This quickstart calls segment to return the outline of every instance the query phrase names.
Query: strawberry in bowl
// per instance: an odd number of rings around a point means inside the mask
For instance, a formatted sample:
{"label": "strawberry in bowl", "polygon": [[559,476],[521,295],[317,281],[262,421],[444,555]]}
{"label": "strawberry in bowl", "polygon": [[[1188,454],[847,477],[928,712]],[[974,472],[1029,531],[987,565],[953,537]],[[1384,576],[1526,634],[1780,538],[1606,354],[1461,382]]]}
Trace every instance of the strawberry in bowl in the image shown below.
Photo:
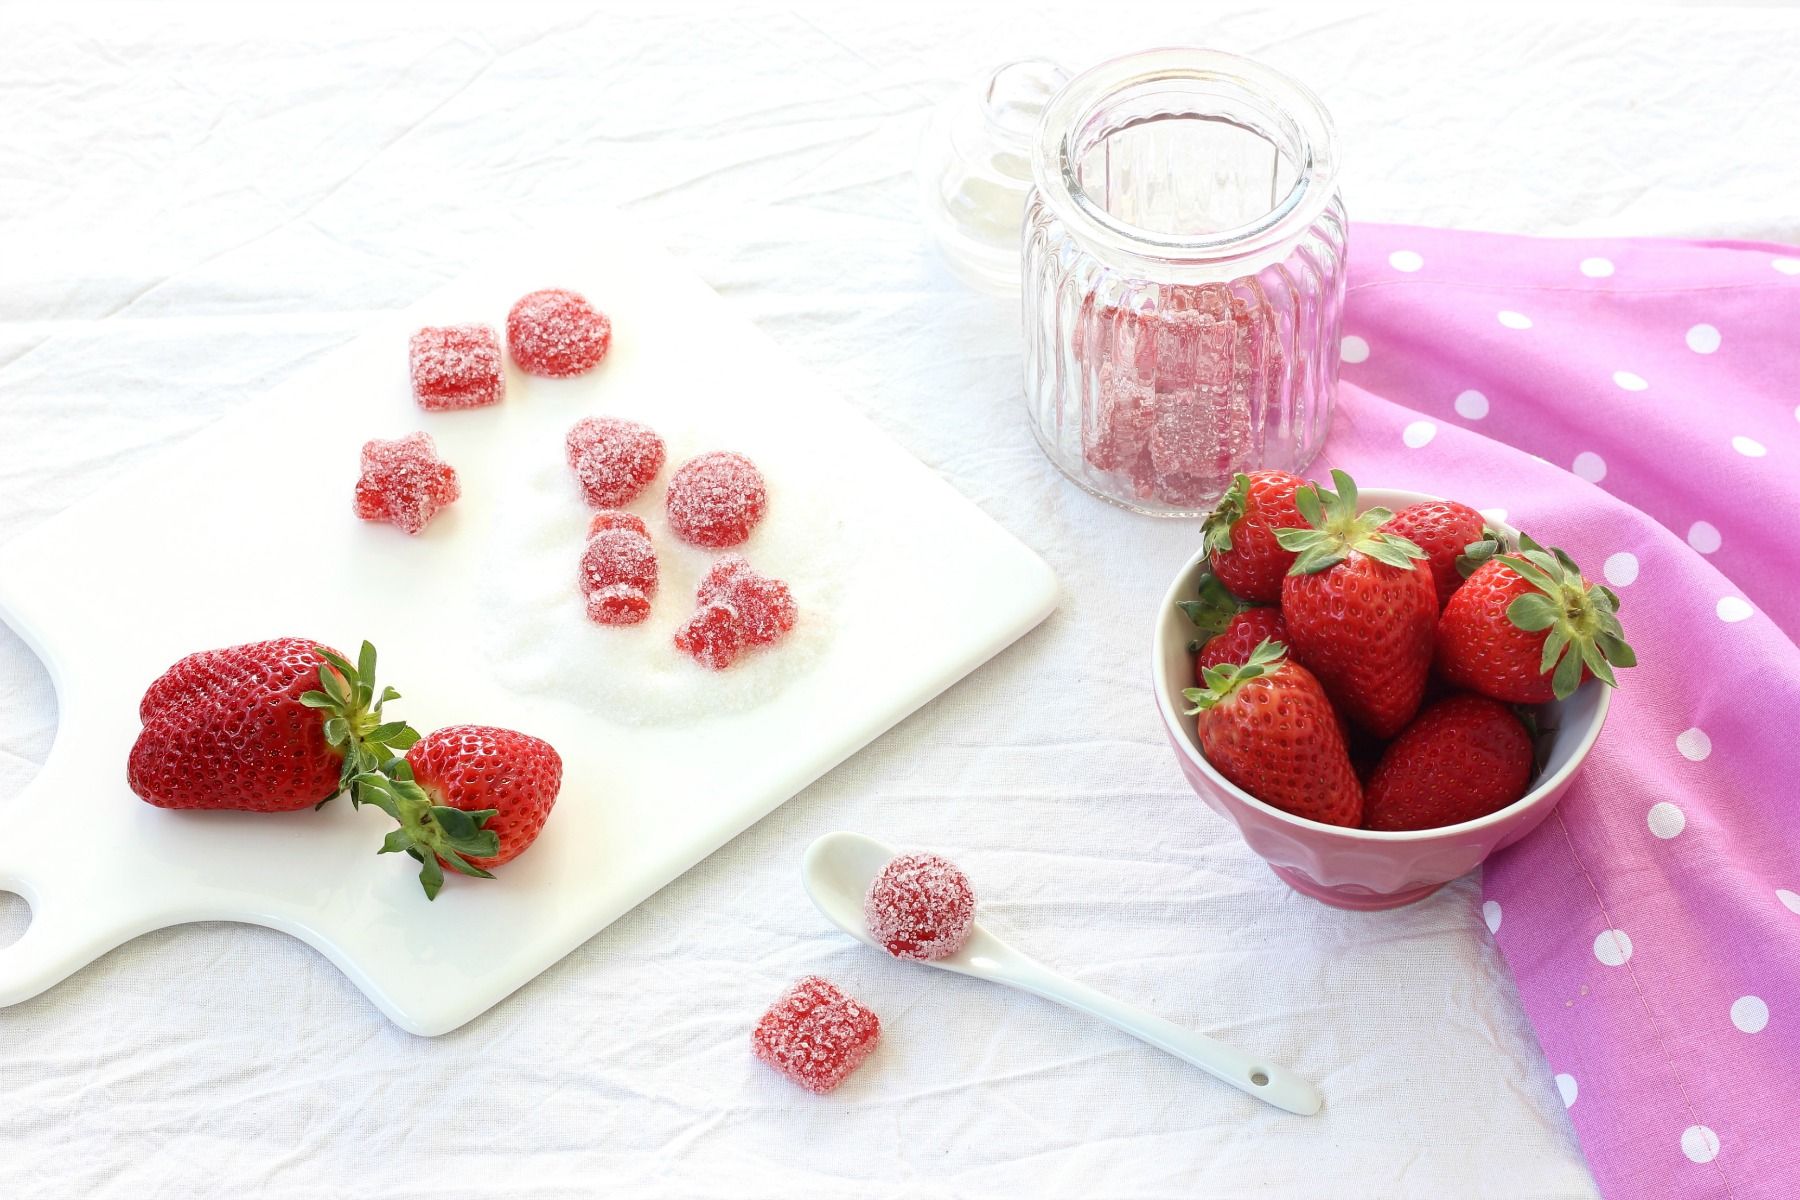
{"label": "strawberry in bowl", "polygon": [[[1634,664],[1611,591],[1587,583],[1570,557],[1444,498],[1396,490],[1360,490],[1339,471],[1332,489],[1304,483],[1291,493],[1294,515],[1249,527],[1256,569],[1240,571],[1258,596],[1243,596],[1221,586],[1219,537],[1206,538],[1177,575],[1156,620],[1151,666],[1158,710],[1184,776],[1204,803],[1236,825],[1248,845],[1295,890],[1340,907],[1377,910],[1415,902],[1530,832],[1553,811],[1600,734],[1619,669]],[[1266,604],[1271,542],[1292,554],[1277,605]],[[1239,619],[1285,630],[1248,651],[1227,636]],[[1345,781],[1345,747],[1364,772]],[[1247,517],[1226,512],[1224,525],[1243,527]]]}

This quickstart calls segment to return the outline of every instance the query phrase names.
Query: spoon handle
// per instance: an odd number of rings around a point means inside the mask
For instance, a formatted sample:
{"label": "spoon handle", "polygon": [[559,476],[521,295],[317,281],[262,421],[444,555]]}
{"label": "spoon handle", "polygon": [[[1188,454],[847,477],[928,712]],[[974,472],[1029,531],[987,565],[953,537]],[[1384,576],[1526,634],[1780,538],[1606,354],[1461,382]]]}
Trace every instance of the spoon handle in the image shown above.
{"label": "spoon handle", "polygon": [[1308,1116],[1319,1112],[1323,1099],[1311,1083],[1283,1067],[1255,1057],[1201,1033],[1177,1025],[1054,972],[1021,954],[1005,964],[1002,980],[1031,993],[1095,1017],[1128,1034],[1192,1064],[1239,1090],[1288,1112]]}

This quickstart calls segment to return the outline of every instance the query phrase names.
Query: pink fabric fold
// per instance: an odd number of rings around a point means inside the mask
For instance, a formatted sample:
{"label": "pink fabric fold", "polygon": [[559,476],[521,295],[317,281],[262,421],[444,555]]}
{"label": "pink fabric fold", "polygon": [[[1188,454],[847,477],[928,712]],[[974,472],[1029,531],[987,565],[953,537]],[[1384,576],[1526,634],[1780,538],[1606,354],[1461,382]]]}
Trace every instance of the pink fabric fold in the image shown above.
{"label": "pink fabric fold", "polygon": [[1430,491],[1496,511],[1546,544],[1560,545],[1622,597],[1621,616],[1642,665],[1625,673],[1607,725],[1580,778],[1543,828],[1486,865],[1484,916],[1511,968],[1599,1186],[1608,1197],[1800,1197],[1800,689],[1800,312],[1800,248],[1765,244],[1647,240],[1556,240],[1363,224],[1354,228],[1338,419],[1314,475],[1340,465],[1364,484]]}

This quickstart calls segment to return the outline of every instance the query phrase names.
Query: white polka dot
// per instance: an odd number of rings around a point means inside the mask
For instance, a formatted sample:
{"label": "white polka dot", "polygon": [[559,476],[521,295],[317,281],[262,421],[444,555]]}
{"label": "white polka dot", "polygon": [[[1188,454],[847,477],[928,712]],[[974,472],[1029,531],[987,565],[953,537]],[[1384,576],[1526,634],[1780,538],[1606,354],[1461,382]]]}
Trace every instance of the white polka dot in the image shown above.
{"label": "white polka dot", "polygon": [[1531,328],[1532,322],[1529,317],[1512,310],[1502,310],[1497,314],[1497,318],[1502,325],[1509,328],[1521,330]]}
{"label": "white polka dot", "polygon": [[1703,761],[1711,754],[1712,746],[1709,734],[1697,727],[1692,727],[1679,734],[1675,740],[1677,749],[1685,758],[1696,762]]}
{"label": "white polka dot", "polygon": [[1783,257],[1777,257],[1771,261],[1771,265],[1779,272],[1790,275],[1800,275],[1800,259]]}
{"label": "white polka dot", "polygon": [[1649,385],[1647,381],[1637,374],[1619,369],[1613,375],[1613,379],[1616,385],[1625,390],[1632,391],[1642,391],[1647,389]]}
{"label": "white polka dot", "polygon": [[1342,337],[1341,344],[1341,356],[1344,363],[1357,364],[1365,361],[1369,355],[1369,346],[1365,339],[1354,335]]}
{"label": "white polka dot", "polygon": [[1722,542],[1720,531],[1708,521],[1694,522],[1688,531],[1686,540],[1693,549],[1704,554],[1711,554],[1719,549]]}
{"label": "white polka dot", "polygon": [[1709,324],[1702,323],[1691,327],[1686,334],[1686,342],[1690,349],[1699,354],[1710,354],[1716,351],[1721,343],[1721,336],[1717,328]]}
{"label": "white polka dot", "polygon": [[1410,250],[1396,250],[1390,254],[1388,262],[1396,270],[1409,273],[1418,271],[1423,265],[1423,258],[1417,253]]}
{"label": "white polka dot", "polygon": [[1769,1009],[1764,1000],[1754,995],[1746,995],[1739,998],[1731,1005],[1730,1014],[1732,1022],[1737,1029],[1748,1034],[1755,1034],[1760,1032],[1767,1026],[1769,1018]]}
{"label": "white polka dot", "polygon": [[1777,889],[1776,894],[1779,901],[1786,907],[1797,914],[1800,914],[1800,894],[1786,889]]}
{"label": "white polka dot", "polygon": [[1734,623],[1747,619],[1754,613],[1754,609],[1745,599],[1735,596],[1727,596],[1720,599],[1716,606],[1716,613],[1719,619],[1728,623]]}
{"label": "white polka dot", "polygon": [[1591,483],[1598,483],[1605,478],[1607,470],[1606,463],[1600,455],[1590,451],[1584,451],[1577,455],[1572,466],[1573,474]]}
{"label": "white polka dot", "polygon": [[1491,522],[1504,524],[1508,516],[1508,509],[1501,507],[1492,507],[1478,510],[1484,518]]}
{"label": "white polka dot", "polygon": [[1663,840],[1669,840],[1679,835],[1684,830],[1686,821],[1684,812],[1673,803],[1664,801],[1655,804],[1648,810],[1647,821],[1649,831],[1656,837]]}
{"label": "white polka dot", "polygon": [[1639,572],[1639,562],[1634,554],[1622,551],[1609,556],[1603,564],[1603,572],[1608,583],[1618,587],[1628,586],[1637,579]]}
{"label": "white polka dot", "polygon": [[1432,422],[1425,420],[1418,420],[1407,425],[1403,430],[1402,439],[1405,445],[1411,448],[1422,448],[1433,440],[1437,432],[1437,426]]}
{"label": "white polka dot", "polygon": [[1576,1079],[1571,1075],[1564,1073],[1560,1073],[1555,1076],[1555,1083],[1566,1109],[1572,1106],[1578,1097],[1579,1089]]}
{"label": "white polka dot", "polygon": [[1459,393],[1454,402],[1456,412],[1467,419],[1474,420],[1483,419],[1489,412],[1489,402],[1485,395],[1479,391],[1470,389]]}
{"label": "white polka dot", "polygon": [[1736,435],[1731,440],[1731,444],[1734,450],[1747,457],[1759,458],[1767,455],[1767,448],[1761,443],[1744,435]]}
{"label": "white polka dot", "polygon": [[1716,1157],[1720,1150],[1718,1137],[1710,1128],[1700,1125],[1687,1127],[1681,1135],[1680,1144],[1684,1155],[1692,1161],[1699,1164],[1709,1163]]}
{"label": "white polka dot", "polygon": [[1601,933],[1596,939],[1593,947],[1595,956],[1601,964],[1611,967],[1620,966],[1630,958],[1632,953],[1632,944],[1628,935],[1621,930],[1609,929]]}
{"label": "white polka dot", "polygon": [[1610,277],[1614,272],[1614,265],[1610,260],[1603,257],[1590,257],[1581,261],[1579,268],[1582,274],[1591,278],[1601,278]]}
{"label": "white polka dot", "polygon": [[1497,901],[1489,900],[1482,904],[1482,913],[1484,921],[1491,934],[1497,934],[1503,919],[1502,907]]}

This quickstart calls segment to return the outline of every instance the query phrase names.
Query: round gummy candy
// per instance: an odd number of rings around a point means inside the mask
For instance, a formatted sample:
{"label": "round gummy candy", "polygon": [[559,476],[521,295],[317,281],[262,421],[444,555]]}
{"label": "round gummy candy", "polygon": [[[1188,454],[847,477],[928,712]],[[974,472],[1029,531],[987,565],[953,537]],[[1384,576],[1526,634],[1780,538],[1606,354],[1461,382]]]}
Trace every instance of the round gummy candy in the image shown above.
{"label": "round gummy candy", "polygon": [[894,858],[875,876],[865,900],[865,918],[872,937],[895,957],[930,961],[953,955],[967,943],[973,928],[975,901],[973,890],[962,870],[936,854],[906,854]]}
{"label": "round gummy candy", "polygon": [[616,508],[636,498],[656,476],[665,461],[664,442],[652,429],[638,422],[612,417],[588,417],[576,422],[566,437],[566,457],[589,504],[599,508]]}
{"label": "round gummy candy", "polygon": [[682,464],[670,479],[665,503],[671,528],[683,539],[695,545],[717,549],[735,546],[745,541],[764,514],[767,504],[767,492],[762,476],[752,462],[741,454],[721,451],[699,455]]}
{"label": "round gummy candy", "polygon": [[409,534],[419,534],[434,514],[460,497],[460,486],[455,470],[438,457],[432,437],[420,431],[399,440],[372,439],[364,444],[361,453],[361,473],[355,488],[355,513],[364,520],[390,522]]}
{"label": "round gummy candy", "polygon": [[562,289],[546,289],[529,293],[516,302],[508,314],[506,332],[508,349],[517,365],[529,374],[550,377],[565,377],[581,374],[595,367],[605,356],[610,345],[611,327],[608,318],[577,293]]}
{"label": "round gummy candy", "polygon": [[648,532],[645,522],[637,515],[626,511],[614,509],[606,509],[594,514],[588,529],[588,537],[608,529],[627,529],[648,538]]}

